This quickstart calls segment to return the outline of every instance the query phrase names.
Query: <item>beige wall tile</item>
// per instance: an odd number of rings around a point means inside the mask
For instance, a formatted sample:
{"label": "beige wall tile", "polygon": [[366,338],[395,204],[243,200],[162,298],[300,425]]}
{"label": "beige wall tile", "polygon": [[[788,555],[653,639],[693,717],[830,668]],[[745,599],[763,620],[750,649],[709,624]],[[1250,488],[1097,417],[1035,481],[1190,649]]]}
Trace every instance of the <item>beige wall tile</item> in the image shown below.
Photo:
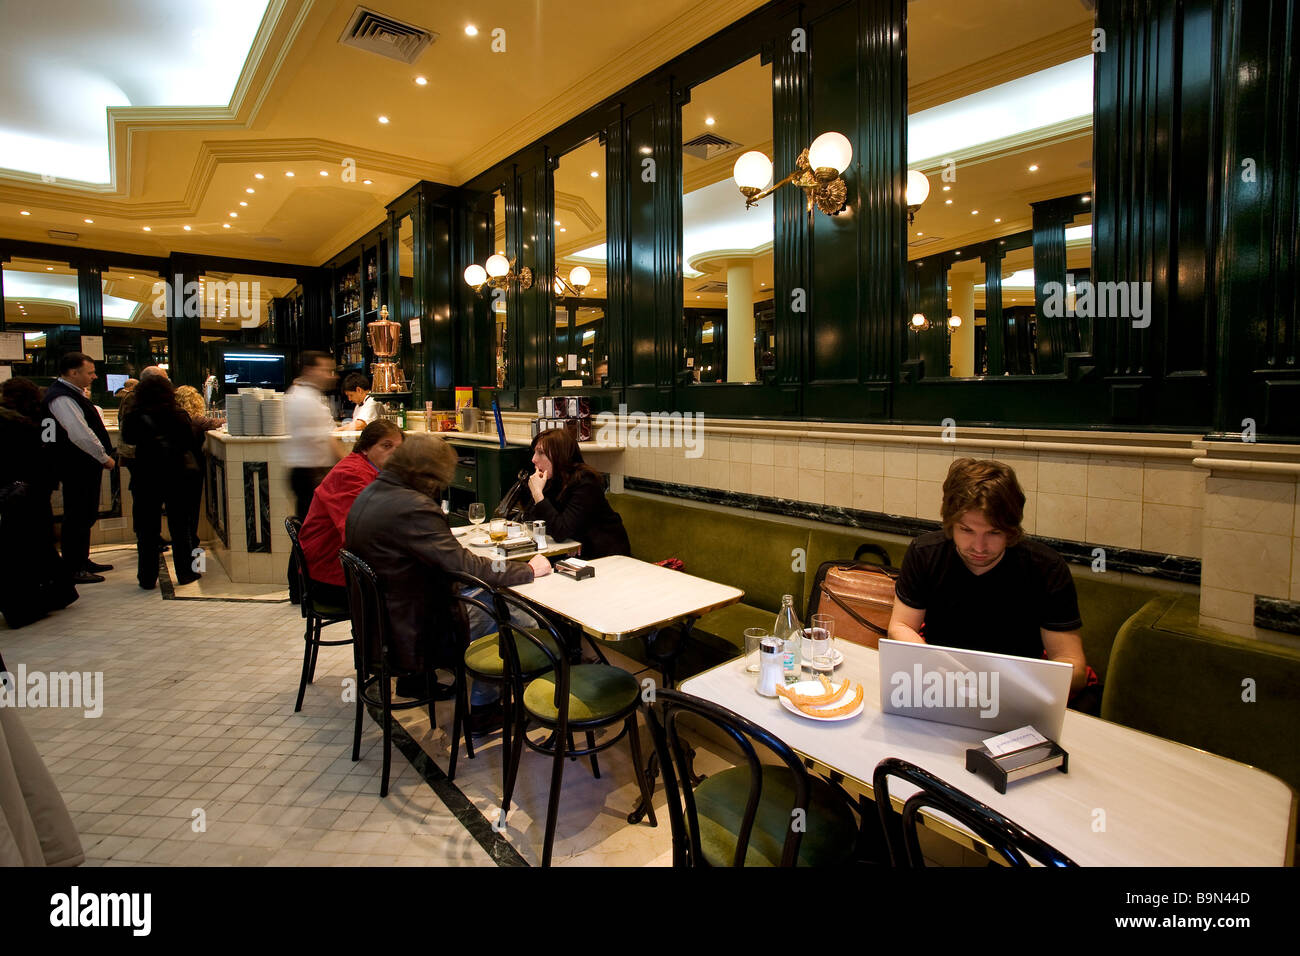
{"label": "beige wall tile", "polygon": [[852,478],[852,506],[856,509],[874,512],[883,512],[883,502],[884,480],[883,476],[855,473]]}
{"label": "beige wall tile", "polygon": [[[970,458],[979,460],[992,459],[996,457],[993,448],[973,446],[958,446],[954,451],[954,458]],[[958,435],[962,433],[959,430]]]}
{"label": "beige wall tile", "polygon": [[820,504],[825,504],[825,481],[824,472],[820,470],[798,469],[798,489],[797,496],[798,500]]}
{"label": "beige wall tile", "polygon": [[1079,541],[1086,541],[1087,498],[1081,495],[1050,493],[1039,491],[1036,503],[1036,534],[1044,536]]}
{"label": "beige wall tile", "polygon": [[918,480],[934,482],[941,482],[945,479],[954,459],[954,451],[951,445],[941,446],[923,446],[918,448],[916,458],[916,473]]}
{"label": "beige wall tile", "polygon": [[917,480],[916,485],[916,517],[939,520],[942,503],[942,481]]}
{"label": "beige wall tile", "polygon": [[1289,535],[1280,535],[1206,527],[1203,534],[1202,586],[1276,596],[1289,592],[1291,580],[1291,562],[1293,543]]}
{"label": "beige wall tile", "polygon": [[1300,600],[1300,537],[1293,539],[1292,546],[1290,600]]}
{"label": "beige wall tile", "polygon": [[771,439],[762,438],[758,438],[751,441],[751,459],[754,464],[759,465],[773,465],[773,443]]}
{"label": "beige wall tile", "polygon": [[916,516],[916,487],[917,483],[913,478],[893,477],[886,476],[884,480],[882,509],[883,513],[904,516]]}
{"label": "beige wall tile", "polygon": [[772,465],[751,465],[750,486],[750,493],[771,498],[774,494],[774,470]]}
{"label": "beige wall tile", "polygon": [[777,467],[795,467],[798,459],[799,442],[792,440],[778,439],[773,441],[773,464]]}
{"label": "beige wall tile", "polygon": [[752,455],[752,441],[746,438],[732,436],[729,442],[730,460],[733,462],[747,462],[751,461]]}
{"label": "beige wall tile", "polygon": [[904,445],[902,446],[886,446],[884,453],[884,473],[887,477],[899,479],[916,479],[917,450],[915,445]]}
{"label": "beige wall tile", "polygon": [[797,454],[798,458],[797,465],[801,470],[805,470],[821,472],[825,472],[826,442],[817,440],[802,440],[798,443]]}
{"label": "beige wall tile", "polygon": [[1036,509],[1035,505],[1037,496],[1035,492],[1027,492],[1026,499],[1021,525],[1024,532],[1028,534],[1036,534]]}
{"label": "beige wall tile", "polygon": [[853,470],[853,443],[847,442],[825,442],[825,469],[826,473],[851,474]]}
{"label": "beige wall tile", "polygon": [[994,459],[1012,467],[1022,488],[1027,494],[1038,489],[1038,456],[1037,452],[1027,453],[1017,453],[1000,450],[995,450]]}
{"label": "beige wall tile", "polygon": [[1093,544],[1135,548],[1141,547],[1142,535],[1142,517],[1141,502],[1137,500],[1125,501],[1088,497],[1087,502],[1086,541]]}
{"label": "beige wall tile", "polygon": [[706,486],[711,488],[722,489],[728,488],[730,477],[730,461],[709,461],[706,465]]}
{"label": "beige wall tile", "polygon": [[1143,464],[1143,500],[1164,504],[1199,508],[1203,507],[1207,473],[1205,469],[1197,468],[1189,462],[1172,462],[1164,460],[1145,460]]}
{"label": "beige wall tile", "polygon": [[[1048,455],[1044,453],[1039,455],[1038,484],[1040,489],[1050,489],[1052,494],[1085,496],[1087,492],[1087,458],[1083,456]],[[1040,507],[1039,516],[1041,522],[1043,511]]]}
{"label": "beige wall tile", "polygon": [[747,463],[732,461],[729,467],[730,471],[729,478],[728,490],[738,493],[750,493],[750,485],[751,466]]}
{"label": "beige wall tile", "polygon": [[705,459],[713,461],[730,461],[730,440],[727,436],[717,435],[706,435],[703,450]]}
{"label": "beige wall tile", "polygon": [[858,476],[867,475],[884,475],[884,461],[883,450],[881,446],[865,442],[855,442],[853,446],[853,473]]}
{"label": "beige wall tile", "polygon": [[707,481],[711,463],[704,459],[688,459],[688,469],[689,483],[698,486],[703,486]]}
{"label": "beige wall tile", "polygon": [[773,493],[776,498],[793,499],[798,499],[798,473],[794,467],[783,467],[778,465],[774,467],[773,478]]}
{"label": "beige wall tile", "polygon": [[1253,625],[1254,615],[1254,595],[1250,593],[1203,586],[1201,590],[1200,605],[1200,614],[1221,620]]}
{"label": "beige wall tile", "polygon": [[825,504],[838,507],[852,507],[853,495],[853,476],[846,473],[826,472],[825,477]]}
{"label": "beige wall tile", "polygon": [[1245,478],[1227,478],[1211,476],[1205,482],[1205,524],[1210,527],[1287,533],[1288,526],[1294,521],[1295,481],[1268,481]]}
{"label": "beige wall tile", "polygon": [[1219,619],[1202,614],[1199,620],[1200,626],[1215,629],[1228,634],[1244,637],[1254,637],[1255,628],[1251,625]]}
{"label": "beige wall tile", "polygon": [[1087,468],[1087,494],[1090,499],[1098,498],[1131,501],[1141,501],[1143,490],[1143,469],[1140,459],[1109,459],[1091,455]]}
{"label": "beige wall tile", "polygon": [[1202,527],[1202,514],[1201,509],[1145,502],[1142,506],[1142,549],[1151,551],[1199,557],[1201,553]]}
{"label": "beige wall tile", "polygon": [[249,575],[248,554],[243,552],[236,551],[228,553],[226,568],[228,575],[233,582],[247,582],[251,580]]}
{"label": "beige wall tile", "polygon": [[672,476],[671,480],[676,483],[685,484],[691,484],[691,478],[690,460],[684,457],[672,459],[671,472]]}

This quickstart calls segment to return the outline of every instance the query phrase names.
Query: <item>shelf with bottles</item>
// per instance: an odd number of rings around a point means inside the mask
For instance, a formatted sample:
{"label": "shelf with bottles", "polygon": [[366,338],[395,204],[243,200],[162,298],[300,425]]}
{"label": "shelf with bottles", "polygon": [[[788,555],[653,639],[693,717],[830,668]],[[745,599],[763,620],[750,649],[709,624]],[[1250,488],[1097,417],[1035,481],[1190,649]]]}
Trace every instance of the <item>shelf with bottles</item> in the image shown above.
{"label": "shelf with bottles", "polygon": [[336,314],[344,316],[361,310],[361,268],[359,259],[354,259],[335,269],[333,289]]}

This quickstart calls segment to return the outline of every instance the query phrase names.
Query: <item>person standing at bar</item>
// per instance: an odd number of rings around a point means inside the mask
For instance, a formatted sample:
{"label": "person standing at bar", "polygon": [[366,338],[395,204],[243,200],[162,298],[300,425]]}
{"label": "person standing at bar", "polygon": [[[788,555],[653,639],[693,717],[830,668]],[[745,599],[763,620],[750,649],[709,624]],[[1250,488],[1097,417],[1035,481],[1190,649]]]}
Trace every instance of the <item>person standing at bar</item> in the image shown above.
{"label": "person standing at bar", "polygon": [[207,456],[205,447],[207,432],[219,428],[219,422],[207,415],[202,397],[193,386],[184,385],[176,389],[176,402],[187,415],[190,421],[193,440],[191,448],[197,464],[197,470],[186,474],[189,485],[189,510],[191,534],[195,547],[199,544],[198,526],[206,472]]}
{"label": "person standing at bar", "polygon": [[[295,516],[304,521],[307,517],[315,490],[336,463],[344,457],[344,449],[339,439],[333,435],[334,421],[325,399],[325,392],[333,387],[336,380],[333,358],[325,352],[307,351],[301,355],[301,373],[288,390],[284,402],[285,418],[289,440],[284,447],[284,460],[290,471],[290,481],[295,500]],[[288,573],[290,600],[298,602],[296,565],[291,557]]]}
{"label": "person standing at bar", "polygon": [[344,397],[355,405],[351,422],[347,427],[360,431],[377,418],[380,406],[370,391],[370,381],[364,374],[353,372],[346,377],[342,386]]}
{"label": "person standing at bar", "polygon": [[113,470],[117,465],[112,444],[99,412],[84,392],[97,377],[93,360],[82,352],[70,352],[60,359],[60,376],[47,388],[42,407],[42,427],[48,418],[54,421],[54,474],[62,486],[63,512],[61,536],[62,558],[75,584],[103,582],[104,578],[95,571],[112,570],[111,566],[91,564],[89,556],[91,530],[98,518],[103,472]]}

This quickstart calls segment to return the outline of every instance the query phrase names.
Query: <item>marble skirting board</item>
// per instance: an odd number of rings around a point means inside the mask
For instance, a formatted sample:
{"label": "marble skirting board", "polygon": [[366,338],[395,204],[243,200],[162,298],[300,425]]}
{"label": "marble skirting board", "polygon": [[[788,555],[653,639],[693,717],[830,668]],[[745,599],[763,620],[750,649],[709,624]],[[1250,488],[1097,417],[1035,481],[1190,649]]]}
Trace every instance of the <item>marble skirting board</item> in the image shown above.
{"label": "marble skirting board", "polygon": [[[940,521],[872,512],[795,500],[777,498],[625,476],[623,480],[624,489],[713,504],[746,509],[911,537],[940,528]],[[1106,570],[1137,574],[1189,584],[1200,584],[1201,562],[1198,558],[1106,545],[1105,551]],[[1034,535],[1036,539],[1054,548],[1070,563],[1090,565],[1096,560],[1093,544]]]}
{"label": "marble skirting board", "polygon": [[1296,635],[1300,635],[1300,601],[1293,601],[1256,595],[1254,605],[1254,626]]}

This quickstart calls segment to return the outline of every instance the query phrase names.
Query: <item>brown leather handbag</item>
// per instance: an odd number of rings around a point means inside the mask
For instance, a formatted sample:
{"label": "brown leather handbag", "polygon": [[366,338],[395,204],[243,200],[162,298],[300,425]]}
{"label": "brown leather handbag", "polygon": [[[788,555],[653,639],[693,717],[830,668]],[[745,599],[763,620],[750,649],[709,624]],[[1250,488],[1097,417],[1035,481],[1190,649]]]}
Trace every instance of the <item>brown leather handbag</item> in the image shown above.
{"label": "brown leather handbag", "polygon": [[835,638],[875,649],[880,638],[886,636],[895,598],[895,583],[900,571],[888,565],[888,556],[878,550],[887,563],[880,565],[857,561],[831,561],[823,563],[818,569],[809,602],[808,615],[816,613],[827,614],[835,618]]}

